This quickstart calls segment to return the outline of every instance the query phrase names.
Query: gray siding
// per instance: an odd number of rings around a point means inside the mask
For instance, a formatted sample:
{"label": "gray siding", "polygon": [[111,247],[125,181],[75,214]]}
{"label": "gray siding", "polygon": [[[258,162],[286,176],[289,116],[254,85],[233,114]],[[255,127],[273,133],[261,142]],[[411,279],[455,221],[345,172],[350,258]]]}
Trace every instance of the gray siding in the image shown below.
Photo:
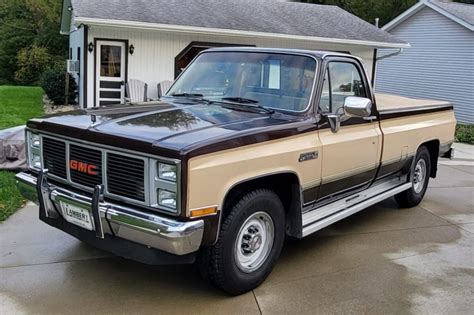
{"label": "gray siding", "polygon": [[[405,50],[399,55],[380,60],[377,67],[376,88],[377,92],[384,92],[414,97],[447,100],[454,104],[457,121],[465,123],[474,123],[474,32],[473,32],[431,9],[426,7],[390,31],[393,35],[410,43],[412,47]],[[380,51],[379,55],[386,54],[391,51]]]}

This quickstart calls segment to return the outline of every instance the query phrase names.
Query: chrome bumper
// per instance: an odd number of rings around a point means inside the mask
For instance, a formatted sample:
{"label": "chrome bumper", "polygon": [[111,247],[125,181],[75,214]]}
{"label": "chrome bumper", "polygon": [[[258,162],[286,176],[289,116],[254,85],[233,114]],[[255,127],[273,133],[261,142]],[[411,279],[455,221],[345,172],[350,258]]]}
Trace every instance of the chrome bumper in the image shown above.
{"label": "chrome bumper", "polygon": [[201,245],[204,229],[204,220],[182,222],[170,219],[133,208],[126,207],[103,201],[101,185],[95,188],[93,198],[47,183],[47,170],[43,170],[38,177],[23,172],[16,175],[18,188],[24,197],[40,205],[40,214],[49,219],[64,220],[60,204],[61,201],[88,209],[92,215],[94,231],[97,238],[104,239],[104,234],[108,234],[173,254],[178,255],[184,255],[197,251]]}

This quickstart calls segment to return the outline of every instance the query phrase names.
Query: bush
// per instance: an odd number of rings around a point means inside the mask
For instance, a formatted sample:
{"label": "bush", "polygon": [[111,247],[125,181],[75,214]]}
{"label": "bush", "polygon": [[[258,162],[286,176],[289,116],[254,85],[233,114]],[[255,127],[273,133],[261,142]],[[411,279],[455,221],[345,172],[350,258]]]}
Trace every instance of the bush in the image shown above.
{"label": "bush", "polygon": [[[41,86],[50,100],[54,102],[55,105],[65,105],[65,94],[66,72],[64,69],[58,68],[51,69],[47,69],[41,77]],[[69,104],[76,104],[77,90],[77,86],[75,80],[70,74],[66,74],[69,76]]]}
{"label": "bush", "polygon": [[51,62],[51,58],[48,52],[47,48],[37,46],[33,46],[29,48],[23,48],[18,52],[17,57],[17,65],[18,69],[15,73],[15,80],[18,84],[25,85],[38,85],[41,76],[43,72],[47,69]]}
{"label": "bush", "polygon": [[474,144],[474,125],[464,125],[458,124],[456,127],[456,141],[469,144]]}

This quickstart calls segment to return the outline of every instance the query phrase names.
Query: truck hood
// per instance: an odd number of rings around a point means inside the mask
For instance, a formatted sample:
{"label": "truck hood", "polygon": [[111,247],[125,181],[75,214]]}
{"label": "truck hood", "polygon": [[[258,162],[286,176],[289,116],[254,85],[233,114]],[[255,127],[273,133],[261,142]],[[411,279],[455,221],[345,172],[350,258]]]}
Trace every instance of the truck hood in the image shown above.
{"label": "truck hood", "polygon": [[174,102],[157,102],[140,105],[114,106],[106,108],[97,108],[80,110],[58,114],[39,119],[35,119],[28,122],[28,127],[49,132],[56,134],[109,145],[127,148],[140,144],[142,148],[147,145],[155,149],[153,153],[160,149],[165,150],[165,156],[172,151],[181,153],[203,145],[237,138],[245,134],[256,133],[268,128],[273,128],[295,121],[301,120],[301,117],[276,113],[272,115],[260,112],[244,111],[219,105],[182,100]]}

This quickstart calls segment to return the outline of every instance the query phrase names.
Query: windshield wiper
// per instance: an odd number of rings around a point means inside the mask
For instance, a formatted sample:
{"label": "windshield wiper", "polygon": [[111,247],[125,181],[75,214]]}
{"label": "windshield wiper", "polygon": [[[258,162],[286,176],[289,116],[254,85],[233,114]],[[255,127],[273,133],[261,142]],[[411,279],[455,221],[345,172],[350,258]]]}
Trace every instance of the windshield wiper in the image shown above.
{"label": "windshield wiper", "polygon": [[166,95],[164,96],[167,97],[179,97],[188,99],[193,101],[202,102],[209,104],[212,104],[213,102],[213,101],[203,98],[203,94],[195,93],[172,93],[174,94]]}
{"label": "windshield wiper", "polygon": [[169,96],[176,97],[203,97],[203,94],[195,93],[172,93],[174,94],[170,94]]}
{"label": "windshield wiper", "polygon": [[249,98],[237,97],[224,97],[219,101],[214,101],[215,103],[217,102],[230,105],[238,106],[241,108],[249,108],[253,110],[258,109],[263,111],[268,114],[272,114],[276,112],[272,109],[270,109],[258,104],[258,101]]}
{"label": "windshield wiper", "polygon": [[253,99],[238,97],[223,97],[222,100],[228,100],[228,101],[240,103],[245,104],[257,104],[260,102],[258,101]]}

